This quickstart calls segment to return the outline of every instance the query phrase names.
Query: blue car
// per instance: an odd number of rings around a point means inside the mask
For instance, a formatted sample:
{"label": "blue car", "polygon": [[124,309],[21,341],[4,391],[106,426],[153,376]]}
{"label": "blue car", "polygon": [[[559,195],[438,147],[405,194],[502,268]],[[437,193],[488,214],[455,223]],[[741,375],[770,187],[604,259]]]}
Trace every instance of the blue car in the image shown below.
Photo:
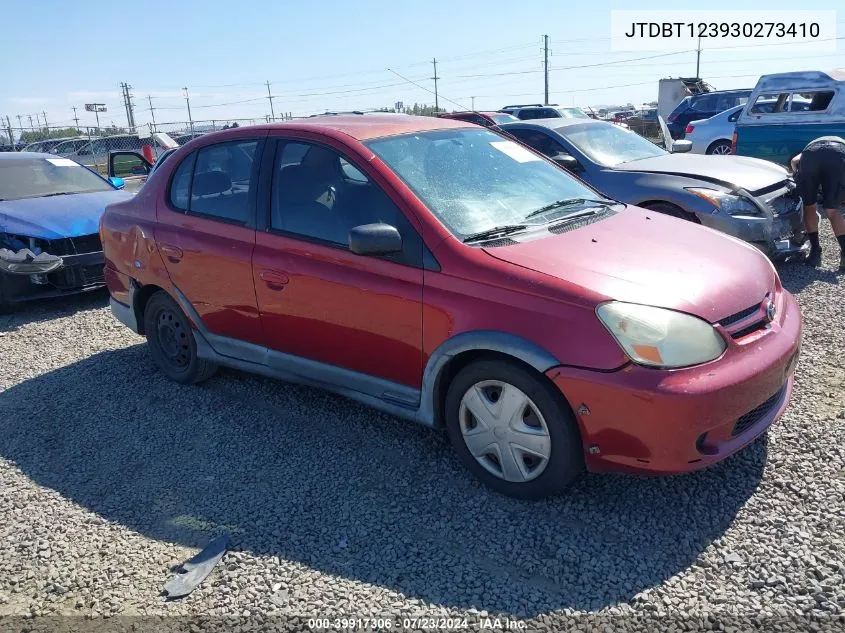
{"label": "blue car", "polygon": [[99,233],[99,221],[107,204],[128,199],[133,195],[121,190],[124,181],[117,178],[106,180],[91,170],[69,159],[41,153],[0,153],[0,309],[28,300],[66,295],[92,290],[104,286],[104,258]]}

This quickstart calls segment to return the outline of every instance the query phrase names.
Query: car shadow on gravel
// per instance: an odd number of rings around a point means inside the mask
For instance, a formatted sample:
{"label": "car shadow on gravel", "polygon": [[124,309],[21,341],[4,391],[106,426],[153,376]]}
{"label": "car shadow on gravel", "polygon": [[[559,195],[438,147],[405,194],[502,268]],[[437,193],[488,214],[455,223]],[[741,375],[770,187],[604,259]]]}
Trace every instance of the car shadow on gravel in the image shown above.
{"label": "car shadow on gravel", "polygon": [[[325,574],[379,586],[429,603],[527,617],[567,608],[594,609],[625,601],[688,568],[714,539],[722,535],[759,484],[766,460],[767,444],[763,437],[738,455],[708,470],[683,477],[659,478],[606,475],[586,475],[566,495],[540,502],[521,502],[488,492],[462,469],[442,435],[323,392],[225,370],[200,387],[184,387],[168,381],[152,366],[142,345],[97,354],[7,389],[0,400],[0,453],[32,480],[103,517],[151,538],[200,548],[215,534],[230,533],[233,548],[256,555],[297,561]],[[290,586],[291,600],[306,588]]]}
{"label": "car shadow on gravel", "polygon": [[785,263],[776,266],[783,285],[789,292],[796,294],[800,292],[817,281],[828,284],[835,285],[845,282],[845,274],[829,269],[811,267],[803,263]]}
{"label": "car shadow on gravel", "polygon": [[37,300],[18,304],[0,313],[0,332],[11,332],[30,323],[37,323],[75,314],[78,312],[100,308],[108,304],[108,293],[104,288],[76,295]]}

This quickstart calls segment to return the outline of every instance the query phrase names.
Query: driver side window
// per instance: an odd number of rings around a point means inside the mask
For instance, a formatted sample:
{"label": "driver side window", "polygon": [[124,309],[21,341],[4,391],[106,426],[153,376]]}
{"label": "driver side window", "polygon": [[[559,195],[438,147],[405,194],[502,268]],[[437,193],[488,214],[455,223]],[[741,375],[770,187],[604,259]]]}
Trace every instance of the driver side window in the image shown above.
{"label": "driver side window", "polygon": [[396,227],[403,239],[403,250],[399,253],[382,257],[402,263],[421,266],[423,247],[421,238],[402,212],[382,189],[349,161],[334,150],[320,145],[290,141],[279,146],[276,153],[271,190],[270,229],[296,237],[346,249],[351,228],[366,224],[383,223]]}
{"label": "driver side window", "polygon": [[547,157],[551,157],[561,153],[568,155],[568,153],[562,145],[543,132],[527,130],[515,130],[511,133],[521,141]]}

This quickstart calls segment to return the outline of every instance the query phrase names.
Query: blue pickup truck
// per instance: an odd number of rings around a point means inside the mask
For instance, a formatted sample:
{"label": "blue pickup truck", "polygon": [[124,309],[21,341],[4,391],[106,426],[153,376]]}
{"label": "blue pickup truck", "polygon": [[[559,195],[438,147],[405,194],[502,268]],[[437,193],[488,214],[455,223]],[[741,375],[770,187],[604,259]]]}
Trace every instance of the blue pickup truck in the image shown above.
{"label": "blue pickup truck", "polygon": [[[845,72],[840,70],[831,72],[807,71],[765,75],[760,78],[737,121],[732,141],[732,153],[764,159],[785,165],[811,141],[816,138],[829,135],[845,136]],[[809,100],[809,108],[791,108],[792,102]]]}

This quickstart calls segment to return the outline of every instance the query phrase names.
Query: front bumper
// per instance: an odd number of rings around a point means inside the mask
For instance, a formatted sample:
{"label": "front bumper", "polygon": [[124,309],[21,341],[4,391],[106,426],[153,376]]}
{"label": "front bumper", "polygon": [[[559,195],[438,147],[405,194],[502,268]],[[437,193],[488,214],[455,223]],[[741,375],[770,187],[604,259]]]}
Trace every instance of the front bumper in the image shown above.
{"label": "front bumper", "polygon": [[553,368],[546,373],[571,404],[581,431],[588,470],[634,472],[666,475],[688,472],[709,466],[740,450],[762,434],[787,409],[793,386],[793,375],[798,359],[801,336],[801,316],[797,303],[789,293],[784,291],[780,318],[771,323],[764,332],[749,336],[748,342],[732,341],[722,359],[697,367],[675,370],[657,370],[630,364],[614,372],[600,372],[568,367]]}
{"label": "front bumper", "polygon": [[62,256],[63,266],[39,278],[45,283],[35,283],[29,274],[20,274],[2,273],[2,295],[5,302],[14,303],[77,294],[102,288],[105,284],[103,268],[105,263],[103,251],[82,254]]}
{"label": "front bumper", "polygon": [[765,216],[759,217],[731,216],[727,214],[711,214],[699,215],[699,219],[704,225],[750,243],[758,248],[773,260],[784,259],[808,252],[809,246],[806,242],[803,215],[800,208],[787,214],[777,215],[769,213]]}

